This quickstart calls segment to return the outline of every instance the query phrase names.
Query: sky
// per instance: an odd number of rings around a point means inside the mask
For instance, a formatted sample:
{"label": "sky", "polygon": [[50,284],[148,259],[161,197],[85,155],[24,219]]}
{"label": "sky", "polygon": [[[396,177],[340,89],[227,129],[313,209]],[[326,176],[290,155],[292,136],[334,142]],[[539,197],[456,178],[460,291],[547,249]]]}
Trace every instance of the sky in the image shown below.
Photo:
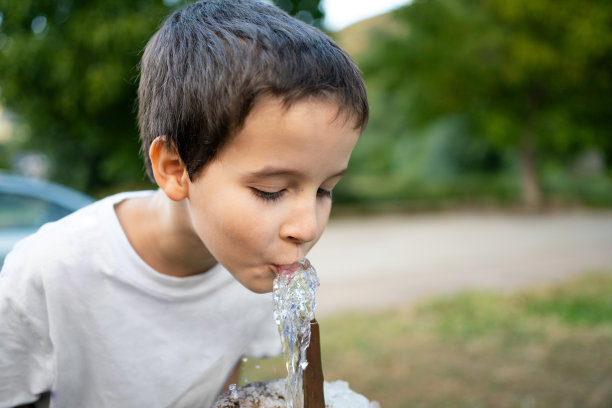
{"label": "sky", "polygon": [[325,24],[327,28],[333,31],[341,29],[358,21],[381,14],[408,3],[410,0],[322,0],[323,8],[325,12]]}

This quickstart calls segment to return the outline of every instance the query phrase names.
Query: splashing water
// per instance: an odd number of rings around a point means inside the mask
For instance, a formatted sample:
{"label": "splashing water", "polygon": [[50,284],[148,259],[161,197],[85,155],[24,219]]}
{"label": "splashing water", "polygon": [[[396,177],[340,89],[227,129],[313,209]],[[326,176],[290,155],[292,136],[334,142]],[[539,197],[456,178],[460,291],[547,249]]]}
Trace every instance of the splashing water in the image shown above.
{"label": "splashing water", "polygon": [[287,408],[303,408],[303,398],[302,381],[303,371],[308,364],[306,357],[306,350],[310,343],[310,321],[314,319],[315,299],[316,290],[319,285],[319,280],[315,270],[307,259],[299,261],[297,270],[280,274],[275,278],[273,288],[273,295],[274,315],[281,339],[285,356],[287,369],[286,390],[286,398]]}
{"label": "splashing water", "polygon": [[239,398],[239,395],[237,391],[237,387],[236,384],[230,384],[229,387],[230,394],[230,398],[233,400],[235,400]]}

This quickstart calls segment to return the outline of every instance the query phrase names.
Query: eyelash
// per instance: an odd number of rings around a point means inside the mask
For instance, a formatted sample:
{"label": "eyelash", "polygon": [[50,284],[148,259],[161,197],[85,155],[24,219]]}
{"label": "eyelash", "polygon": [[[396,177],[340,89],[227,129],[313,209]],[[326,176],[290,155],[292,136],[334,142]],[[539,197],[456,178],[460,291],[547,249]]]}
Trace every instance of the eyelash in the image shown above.
{"label": "eyelash", "polygon": [[256,189],[252,189],[252,190],[256,196],[257,197],[264,200],[264,201],[273,202],[278,200],[282,197],[284,190],[279,191],[275,192],[269,192]]}
{"label": "eyelash", "polygon": [[332,191],[330,190],[324,190],[326,189],[319,188],[317,192],[317,195],[323,197],[332,198]]}
{"label": "eyelash", "polygon": [[[283,196],[284,190],[279,191],[275,192],[269,192],[260,190],[253,188],[252,190],[257,197],[265,201],[269,202],[273,202],[278,200]],[[320,187],[317,191],[317,196],[321,197],[332,198],[332,192],[329,190],[325,190]]]}

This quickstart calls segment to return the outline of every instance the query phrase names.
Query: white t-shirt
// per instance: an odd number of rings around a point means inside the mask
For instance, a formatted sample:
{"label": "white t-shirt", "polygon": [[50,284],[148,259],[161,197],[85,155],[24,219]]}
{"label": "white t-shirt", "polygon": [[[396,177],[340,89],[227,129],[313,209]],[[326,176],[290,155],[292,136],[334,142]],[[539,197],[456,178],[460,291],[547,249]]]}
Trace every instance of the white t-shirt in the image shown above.
{"label": "white t-shirt", "polygon": [[115,195],[88,206],[61,220],[45,225],[35,234],[18,243],[6,259],[0,278],[0,407],[8,407],[36,400],[42,392],[50,391],[49,407],[113,407],[210,407],[234,366],[243,355],[259,357],[278,354],[282,348],[273,318],[270,294],[256,294],[243,287],[220,264],[203,274],[185,278],[176,278],[158,273],[145,263],[131,247],[116,216],[113,205],[127,198],[147,195],[153,192],[140,192]]}

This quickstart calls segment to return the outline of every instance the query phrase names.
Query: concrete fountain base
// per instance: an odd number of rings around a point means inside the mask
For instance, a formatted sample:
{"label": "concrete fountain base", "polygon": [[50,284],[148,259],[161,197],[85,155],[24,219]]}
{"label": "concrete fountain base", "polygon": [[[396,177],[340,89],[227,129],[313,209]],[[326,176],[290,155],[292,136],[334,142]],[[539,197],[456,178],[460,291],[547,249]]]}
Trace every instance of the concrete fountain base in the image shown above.
{"label": "concrete fountain base", "polygon": [[[237,387],[235,391],[223,393],[218,399],[213,408],[285,408],[285,380],[282,379],[265,382],[255,382],[241,387]],[[347,382],[339,380],[332,382],[324,382],[325,408],[381,408],[377,401],[371,401],[350,389]]]}

